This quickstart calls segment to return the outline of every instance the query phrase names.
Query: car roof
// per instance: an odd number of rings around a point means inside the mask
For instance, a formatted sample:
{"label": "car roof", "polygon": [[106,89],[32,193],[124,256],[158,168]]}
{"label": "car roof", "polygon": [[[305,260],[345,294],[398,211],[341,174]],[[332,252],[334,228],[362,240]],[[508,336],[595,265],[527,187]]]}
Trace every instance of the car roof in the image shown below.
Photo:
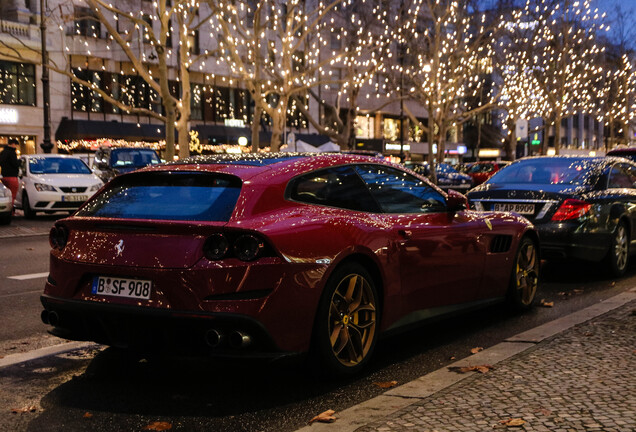
{"label": "car roof", "polygon": [[37,153],[35,154],[25,154],[21,155],[21,157],[30,158],[62,158],[81,159],[79,156],[54,153]]}
{"label": "car roof", "polygon": [[313,170],[335,166],[356,163],[371,163],[399,167],[399,165],[388,162],[381,159],[364,155],[335,153],[245,153],[243,154],[222,154],[194,156],[163,164],[152,165],[142,169],[141,172],[158,171],[185,171],[218,172],[236,175],[244,179],[252,177],[261,173],[270,172],[275,168],[279,172],[286,173],[289,177]]}
{"label": "car roof", "polygon": [[632,154],[636,153],[636,147],[628,147],[624,148],[616,148],[607,152],[607,155],[624,154]]}

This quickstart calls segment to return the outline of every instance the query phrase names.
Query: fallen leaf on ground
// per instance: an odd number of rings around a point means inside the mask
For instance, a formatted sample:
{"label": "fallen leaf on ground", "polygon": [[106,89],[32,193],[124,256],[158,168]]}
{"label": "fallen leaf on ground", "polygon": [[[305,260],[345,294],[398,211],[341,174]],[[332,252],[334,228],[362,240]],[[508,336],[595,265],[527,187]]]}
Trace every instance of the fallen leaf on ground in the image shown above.
{"label": "fallen leaf on ground", "polygon": [[474,354],[479,353],[477,352],[483,351],[483,347],[475,347],[471,349],[471,353]]}
{"label": "fallen leaf on ground", "polygon": [[89,412],[87,412],[82,416],[85,418],[92,418],[93,416],[93,414]]}
{"label": "fallen leaf on ground", "polygon": [[25,248],[27,249],[25,250],[32,251],[35,249],[31,247],[27,248]]}
{"label": "fallen leaf on ground", "polygon": [[475,365],[477,366],[472,366],[456,367],[452,366],[447,368],[451,371],[461,373],[465,373],[469,372],[474,371],[481,373],[486,373],[490,370],[495,368],[494,367],[490,365]]}
{"label": "fallen leaf on ground", "polygon": [[534,412],[539,413],[540,413],[546,416],[549,416],[552,412],[550,410],[543,408],[541,408],[539,409]]}
{"label": "fallen leaf on ground", "polygon": [[35,406],[26,406],[28,407],[18,408],[12,408],[11,411],[14,414],[31,412],[35,412],[37,411],[37,407]]}
{"label": "fallen leaf on ground", "polygon": [[500,423],[508,427],[514,427],[521,426],[526,423],[526,421],[520,418],[512,418],[505,420],[501,420]]}
{"label": "fallen leaf on ground", "polygon": [[614,280],[611,284],[612,287],[616,285],[616,283]]}
{"label": "fallen leaf on ground", "polygon": [[585,290],[581,289],[574,289],[573,292],[576,293],[581,293]]}
{"label": "fallen leaf on ground", "polygon": [[457,357],[454,356],[450,357],[450,360],[455,360],[456,358]]}
{"label": "fallen leaf on ground", "polygon": [[315,422],[330,423],[334,422],[336,419],[335,415],[334,417],[335,411],[333,410],[328,410],[321,413],[310,420],[308,424],[310,425]]}
{"label": "fallen leaf on ground", "polygon": [[395,381],[389,381],[387,382],[375,382],[374,384],[379,387],[382,388],[390,388],[395,386],[399,382]]}
{"label": "fallen leaf on ground", "polygon": [[172,429],[172,424],[168,422],[161,422],[157,421],[152,423],[148,425],[143,428],[144,430],[159,431],[164,431]]}
{"label": "fallen leaf on ground", "polygon": [[541,299],[540,304],[540,306],[545,307],[552,307],[554,306],[554,302],[549,302],[544,299]]}

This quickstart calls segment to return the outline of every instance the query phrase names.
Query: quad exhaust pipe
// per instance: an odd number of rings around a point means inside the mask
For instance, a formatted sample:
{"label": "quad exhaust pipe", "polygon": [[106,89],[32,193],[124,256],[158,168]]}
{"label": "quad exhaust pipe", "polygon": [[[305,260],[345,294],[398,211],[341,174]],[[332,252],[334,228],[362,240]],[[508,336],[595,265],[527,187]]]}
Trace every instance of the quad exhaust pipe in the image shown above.
{"label": "quad exhaust pipe", "polygon": [[252,339],[250,335],[238,330],[231,331],[227,335],[219,330],[215,329],[210,329],[206,331],[204,338],[206,345],[212,348],[216,348],[224,344],[226,341],[230,348],[238,349],[245,348],[251,345]]}
{"label": "quad exhaust pipe", "polygon": [[251,337],[247,334],[240,331],[232,331],[229,336],[229,343],[230,347],[235,348],[244,348],[248,347],[251,343]]}
{"label": "quad exhaust pipe", "polygon": [[215,348],[219,346],[225,339],[225,335],[217,330],[215,329],[209,329],[205,334],[205,341],[207,345],[213,348]]}
{"label": "quad exhaust pipe", "polygon": [[59,323],[59,316],[57,312],[53,311],[42,310],[41,315],[41,319],[44,324],[48,324],[53,326],[57,326]]}

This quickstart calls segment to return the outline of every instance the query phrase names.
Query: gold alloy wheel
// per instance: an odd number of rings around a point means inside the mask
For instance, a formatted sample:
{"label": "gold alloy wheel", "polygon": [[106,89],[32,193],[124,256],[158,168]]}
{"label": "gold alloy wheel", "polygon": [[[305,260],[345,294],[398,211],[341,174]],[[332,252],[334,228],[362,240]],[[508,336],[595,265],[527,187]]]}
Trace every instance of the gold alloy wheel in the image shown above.
{"label": "gold alloy wheel", "polygon": [[628,243],[626,230],[623,224],[619,224],[617,227],[617,231],[615,236],[615,240],[614,251],[617,269],[621,270],[625,267],[627,263],[628,251]]}
{"label": "gold alloy wheel", "polygon": [[538,269],[539,263],[537,257],[537,253],[535,245],[532,241],[523,241],[517,257],[516,264],[516,287],[520,294],[520,301],[525,306],[529,306],[532,302],[536,293],[538,284]]}
{"label": "gold alloy wheel", "polygon": [[349,274],[340,281],[331,298],[328,317],[329,325],[330,344],[334,355],[342,365],[351,367],[356,365],[365,359],[373,344],[376,327],[376,301],[374,292],[369,283],[364,277],[358,274]]}

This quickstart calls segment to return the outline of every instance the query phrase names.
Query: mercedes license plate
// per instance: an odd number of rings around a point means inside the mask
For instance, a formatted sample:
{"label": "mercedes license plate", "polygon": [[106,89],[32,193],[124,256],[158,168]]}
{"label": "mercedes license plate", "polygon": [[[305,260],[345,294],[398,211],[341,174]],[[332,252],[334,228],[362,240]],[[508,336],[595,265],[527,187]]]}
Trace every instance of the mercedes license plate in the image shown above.
{"label": "mercedes license plate", "polygon": [[67,202],[72,202],[85,201],[89,198],[88,197],[87,195],[63,195],[62,197],[62,201]]}
{"label": "mercedes license plate", "polygon": [[528,215],[534,214],[535,207],[534,204],[516,203],[499,203],[494,205],[493,210],[497,211],[514,212],[521,214]]}
{"label": "mercedes license plate", "polygon": [[93,279],[92,288],[92,293],[97,295],[114,296],[139,299],[149,299],[151,294],[152,282],[148,280],[131,279],[102,276],[97,276]]}

